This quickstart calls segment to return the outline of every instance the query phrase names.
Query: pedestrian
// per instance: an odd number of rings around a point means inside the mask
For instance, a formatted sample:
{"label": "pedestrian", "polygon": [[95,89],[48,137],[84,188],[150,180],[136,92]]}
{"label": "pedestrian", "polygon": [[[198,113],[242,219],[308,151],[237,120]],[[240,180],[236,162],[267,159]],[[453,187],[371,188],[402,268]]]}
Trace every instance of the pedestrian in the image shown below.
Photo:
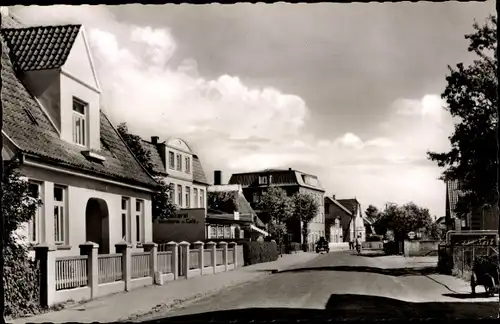
{"label": "pedestrian", "polygon": [[350,250],[354,249],[354,246],[352,238],[349,240],[349,248]]}
{"label": "pedestrian", "polygon": [[359,235],[356,239],[356,249],[358,253],[361,253],[361,240]]}

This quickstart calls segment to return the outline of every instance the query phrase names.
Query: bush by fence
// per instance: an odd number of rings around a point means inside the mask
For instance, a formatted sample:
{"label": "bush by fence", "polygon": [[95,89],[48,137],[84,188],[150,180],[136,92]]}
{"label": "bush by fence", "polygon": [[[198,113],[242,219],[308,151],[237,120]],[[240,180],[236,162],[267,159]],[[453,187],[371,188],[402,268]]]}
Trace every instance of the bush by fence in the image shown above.
{"label": "bush by fence", "polygon": [[250,265],[259,263],[268,262],[274,261],[278,259],[278,248],[276,242],[243,242],[243,252],[245,265]]}
{"label": "bush by fence", "polygon": [[438,269],[445,274],[454,274],[465,278],[469,277],[473,267],[474,260],[485,258],[492,258],[496,260],[498,253],[496,245],[439,245],[438,256],[439,256],[438,263]]}

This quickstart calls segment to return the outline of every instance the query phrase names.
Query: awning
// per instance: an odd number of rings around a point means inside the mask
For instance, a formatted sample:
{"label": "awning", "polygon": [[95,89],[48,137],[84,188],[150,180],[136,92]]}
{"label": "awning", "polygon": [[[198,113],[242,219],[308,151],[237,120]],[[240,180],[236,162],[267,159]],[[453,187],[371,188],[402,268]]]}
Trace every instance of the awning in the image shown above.
{"label": "awning", "polygon": [[257,227],[253,225],[250,225],[251,229],[256,231],[264,235],[265,236],[269,236],[269,233],[265,232],[267,231],[262,230]]}

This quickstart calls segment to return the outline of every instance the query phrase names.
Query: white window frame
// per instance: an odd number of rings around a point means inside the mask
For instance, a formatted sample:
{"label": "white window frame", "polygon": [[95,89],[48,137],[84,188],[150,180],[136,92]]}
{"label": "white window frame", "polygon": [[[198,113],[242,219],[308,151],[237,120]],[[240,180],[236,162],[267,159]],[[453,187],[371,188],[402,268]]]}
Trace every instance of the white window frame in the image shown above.
{"label": "white window frame", "polygon": [[185,189],[185,202],[186,208],[191,208],[191,188],[188,186],[186,186]]}
{"label": "white window frame", "polygon": [[268,183],[268,177],[266,176],[259,176],[259,185],[267,185]]}
{"label": "white window frame", "polygon": [[[135,235],[135,239],[137,243],[143,243],[144,239],[143,231],[144,227],[144,201],[139,199],[136,199],[135,218],[135,224],[136,228]],[[137,210],[138,208],[139,206],[139,210]]]}
{"label": "white window frame", "polygon": [[217,238],[217,226],[215,226],[211,225],[210,228],[210,238]]}
{"label": "white window frame", "polygon": [[178,171],[182,171],[182,155],[177,153],[176,156],[176,170]]}
{"label": "white window frame", "polygon": [[182,185],[177,185],[177,205],[180,207],[184,206],[183,205],[183,194]]}
{"label": "white window frame", "polygon": [[[87,146],[88,138],[88,117],[87,119],[88,113],[88,104],[81,100],[73,96],[72,103],[72,124],[73,142],[78,145],[83,146]],[[83,114],[79,112],[74,109],[75,104],[79,104],[79,105],[83,106]],[[77,125],[76,125],[79,120],[80,125],[78,129]]]}
{"label": "white window frame", "polygon": [[171,183],[169,185],[171,189],[170,191],[170,195],[169,198],[172,203],[175,204],[176,194],[176,188],[175,184]]}
{"label": "white window frame", "polygon": [[199,202],[198,194],[198,190],[197,188],[193,188],[193,198],[194,206],[192,207],[197,208],[198,208]]}
{"label": "white window frame", "polygon": [[[122,240],[127,241],[125,242],[130,242],[129,228],[130,228],[129,224],[131,199],[128,197],[122,197],[121,202],[121,232]],[[123,208],[123,203],[125,200],[125,208]]]}
{"label": "white window frame", "polygon": [[[67,195],[67,188],[63,186],[59,185],[54,185],[53,193],[54,197],[53,198],[54,212],[53,216],[54,220],[54,244],[64,244],[67,239],[67,230],[66,232],[67,220],[66,216],[67,214],[66,205]],[[62,189],[62,201],[56,201],[55,194],[56,189]],[[57,215],[55,214],[57,209]]]}
{"label": "white window frame", "polygon": [[185,162],[185,172],[189,174],[191,173],[191,160],[189,156],[185,156],[184,160]]}
{"label": "white window frame", "polygon": [[170,169],[174,170],[175,168],[176,159],[175,152],[171,151],[169,151],[169,158],[168,156],[169,160],[169,169]]}
{"label": "white window frame", "polygon": [[[38,206],[32,218],[28,222],[28,242],[35,244],[41,242],[40,237],[42,232],[40,228],[41,220],[42,207]],[[42,183],[37,181],[32,180],[28,180],[28,186],[33,186],[31,185],[37,186],[38,193],[38,197],[31,197],[37,199],[42,199],[41,193],[42,187]]]}
{"label": "white window frame", "polygon": [[205,208],[205,190],[201,189],[200,190],[199,198],[200,200],[200,208]]}
{"label": "white window frame", "polygon": [[217,226],[217,238],[219,239],[223,239],[224,237],[224,227],[222,226]]}

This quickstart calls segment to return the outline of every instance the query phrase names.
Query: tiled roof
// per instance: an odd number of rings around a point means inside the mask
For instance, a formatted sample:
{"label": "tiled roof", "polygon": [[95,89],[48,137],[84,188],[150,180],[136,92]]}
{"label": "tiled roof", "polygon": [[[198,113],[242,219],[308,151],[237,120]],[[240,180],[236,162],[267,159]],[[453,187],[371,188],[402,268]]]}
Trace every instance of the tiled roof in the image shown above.
{"label": "tiled roof", "polygon": [[326,200],[334,204],[340,208],[347,213],[347,214],[352,216],[352,209],[348,209],[343,205],[336,200],[328,196],[325,196],[325,200]]}
{"label": "tiled roof", "polygon": [[[133,184],[139,184],[151,187],[158,185],[143,168],[135,158],[103,112],[100,113],[101,149],[96,152],[107,159],[102,162],[95,162],[88,159],[81,153],[82,150],[80,146],[62,140],[56,130],[32,95],[16,76],[3,37],[0,37],[2,49],[1,64],[2,62],[1,77],[2,81],[1,94],[3,109],[3,132],[19,147],[20,151],[42,160],[56,164],[60,166],[79,169],[94,174]],[[9,18],[2,19],[2,25],[9,25]]]}
{"label": "tiled roof", "polygon": [[193,155],[193,162],[192,160],[193,168],[193,182],[197,182],[201,184],[206,184],[208,185],[209,183],[204,172],[201,162],[198,156],[197,155]]}
{"label": "tiled roof", "polygon": [[[266,170],[244,173],[236,173],[232,175],[229,181],[230,184],[240,184],[244,187],[267,186],[269,185],[259,185],[259,176],[272,176],[269,186],[299,186],[321,191],[324,191],[317,177],[303,172],[291,169],[264,169]],[[317,182],[317,186],[305,183],[301,176],[307,176],[313,179]]]}
{"label": "tiled roof", "polygon": [[358,202],[355,198],[353,199],[337,199],[338,202],[348,210],[351,211],[354,209],[352,208],[357,208],[359,203]]}
{"label": "tiled roof", "polygon": [[156,146],[150,142],[143,140],[141,142],[143,148],[147,150],[151,153],[151,162],[153,166],[153,170],[155,174],[161,175],[165,175],[167,174],[165,165],[164,164],[159,152]]}
{"label": "tiled roof", "polygon": [[30,71],[61,68],[65,63],[82,25],[62,25],[60,26],[43,26],[24,28],[10,28],[2,29],[1,34],[10,50],[10,54],[13,62],[16,69],[23,71]]}

